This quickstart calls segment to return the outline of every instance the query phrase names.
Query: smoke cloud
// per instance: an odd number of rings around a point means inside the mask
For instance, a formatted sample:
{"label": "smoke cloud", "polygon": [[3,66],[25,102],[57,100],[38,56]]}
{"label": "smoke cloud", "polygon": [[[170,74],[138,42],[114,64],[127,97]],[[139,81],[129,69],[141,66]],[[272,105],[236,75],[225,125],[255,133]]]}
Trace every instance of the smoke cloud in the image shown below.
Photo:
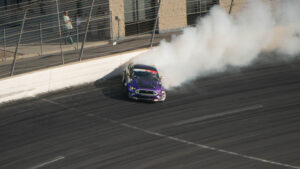
{"label": "smoke cloud", "polygon": [[189,27],[184,29],[182,34],[172,38],[171,42],[161,41],[160,45],[154,48],[148,52],[135,58],[133,62],[152,65],[156,66],[163,78],[163,84],[168,89],[179,86],[196,78],[206,76],[218,72],[225,71],[228,66],[233,66],[240,67],[249,65],[262,52],[269,51],[276,52],[290,56],[294,56],[300,52],[300,30],[299,32],[300,15],[299,10],[300,4],[300,0],[284,0],[277,6],[271,5],[270,3],[257,0],[248,0],[244,8],[239,12],[232,15],[227,14],[226,11],[218,6],[213,7],[209,15],[198,20],[196,27]]}

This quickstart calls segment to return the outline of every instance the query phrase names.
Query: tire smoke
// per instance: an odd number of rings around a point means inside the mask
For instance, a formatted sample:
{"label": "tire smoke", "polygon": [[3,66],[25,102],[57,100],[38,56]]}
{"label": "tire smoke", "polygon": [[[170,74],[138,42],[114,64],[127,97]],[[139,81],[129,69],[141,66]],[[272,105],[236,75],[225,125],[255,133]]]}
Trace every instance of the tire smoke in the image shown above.
{"label": "tire smoke", "polygon": [[163,84],[168,89],[179,86],[194,79],[212,74],[218,72],[225,71],[228,66],[240,67],[249,65],[262,52],[271,51],[290,56],[294,56],[300,52],[300,12],[299,14],[300,1],[296,0],[285,0],[275,7],[270,3],[257,0],[247,0],[244,8],[232,16],[226,13],[226,11],[218,6],[212,8],[210,14],[203,18],[199,19],[196,27],[189,27],[184,29],[181,35],[172,38],[171,42],[161,41],[160,45],[154,48],[148,52],[135,58],[133,62],[152,65],[156,66],[163,77]]}

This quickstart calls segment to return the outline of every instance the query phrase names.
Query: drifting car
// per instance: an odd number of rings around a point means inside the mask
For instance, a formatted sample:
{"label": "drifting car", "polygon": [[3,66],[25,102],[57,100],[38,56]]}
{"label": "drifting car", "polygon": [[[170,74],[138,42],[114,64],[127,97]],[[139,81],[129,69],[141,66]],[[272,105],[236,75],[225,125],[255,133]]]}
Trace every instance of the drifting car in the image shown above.
{"label": "drifting car", "polygon": [[125,69],[123,73],[122,83],[125,88],[127,92],[128,98],[136,100],[147,100],[156,102],[161,101],[165,101],[166,97],[166,92],[161,82],[161,78],[158,73],[157,69],[155,67],[141,64],[129,64]]}

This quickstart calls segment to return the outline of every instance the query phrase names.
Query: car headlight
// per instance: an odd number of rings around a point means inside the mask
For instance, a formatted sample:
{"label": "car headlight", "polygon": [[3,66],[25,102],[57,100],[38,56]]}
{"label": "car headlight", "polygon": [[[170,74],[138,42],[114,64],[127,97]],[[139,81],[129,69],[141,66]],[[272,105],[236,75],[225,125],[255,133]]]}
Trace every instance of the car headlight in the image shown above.
{"label": "car headlight", "polygon": [[132,90],[136,90],[136,88],[132,86],[130,86],[131,91]]}

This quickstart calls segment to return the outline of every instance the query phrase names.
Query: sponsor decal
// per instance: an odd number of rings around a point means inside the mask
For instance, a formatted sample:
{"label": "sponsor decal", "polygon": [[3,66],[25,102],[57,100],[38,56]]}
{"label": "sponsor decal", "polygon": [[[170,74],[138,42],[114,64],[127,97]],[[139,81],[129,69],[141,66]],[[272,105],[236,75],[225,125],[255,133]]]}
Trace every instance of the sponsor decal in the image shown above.
{"label": "sponsor decal", "polygon": [[138,72],[150,72],[155,74],[159,73],[157,71],[145,69],[133,69],[133,71]]}

